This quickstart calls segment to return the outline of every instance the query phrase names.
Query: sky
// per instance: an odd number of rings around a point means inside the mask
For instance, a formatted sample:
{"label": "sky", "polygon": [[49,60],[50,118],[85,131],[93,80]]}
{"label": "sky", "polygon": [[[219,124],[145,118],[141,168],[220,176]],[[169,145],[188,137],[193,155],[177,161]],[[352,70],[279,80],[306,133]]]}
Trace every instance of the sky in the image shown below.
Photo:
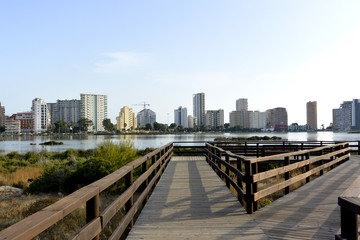
{"label": "sky", "polygon": [[0,100],[8,115],[23,111],[30,111],[33,98],[41,98],[50,103],[60,99],[80,99],[80,93],[108,94],[108,116],[114,124],[122,106],[132,107],[138,113],[143,107],[132,105],[146,102],[157,115],[157,121],[163,123],[174,123],[174,110],[180,106],[187,107],[189,115],[193,113],[192,98],[194,93],[205,92],[205,110],[225,109],[225,122],[229,122],[229,112],[234,111],[236,99],[248,98],[249,110],[265,111],[277,107],[287,107],[289,124],[293,123],[306,124],[306,101],[318,101],[318,125],[328,126],[332,120],[332,109],[338,108],[342,102],[360,98],[360,1],[306,0],[299,1],[277,0],[242,1],[238,0],[215,1],[211,0],[193,0],[175,1],[171,0],[93,1],[37,1],[0,1]]}

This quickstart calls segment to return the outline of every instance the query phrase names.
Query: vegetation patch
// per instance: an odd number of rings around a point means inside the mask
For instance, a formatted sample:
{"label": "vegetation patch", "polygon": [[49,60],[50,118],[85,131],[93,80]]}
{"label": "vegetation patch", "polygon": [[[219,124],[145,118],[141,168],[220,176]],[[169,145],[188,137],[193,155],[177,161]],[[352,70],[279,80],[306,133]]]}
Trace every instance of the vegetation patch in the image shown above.
{"label": "vegetation patch", "polygon": [[272,137],[266,136],[261,137],[259,136],[254,136],[250,137],[233,137],[229,138],[223,137],[215,138],[215,141],[260,141],[262,140],[267,141],[272,140],[270,141],[281,140],[283,139],[281,137],[273,136]]}
{"label": "vegetation patch", "polygon": [[58,145],[63,145],[64,143],[63,142],[49,141],[47,142],[41,143],[38,145],[51,145],[49,146]]}

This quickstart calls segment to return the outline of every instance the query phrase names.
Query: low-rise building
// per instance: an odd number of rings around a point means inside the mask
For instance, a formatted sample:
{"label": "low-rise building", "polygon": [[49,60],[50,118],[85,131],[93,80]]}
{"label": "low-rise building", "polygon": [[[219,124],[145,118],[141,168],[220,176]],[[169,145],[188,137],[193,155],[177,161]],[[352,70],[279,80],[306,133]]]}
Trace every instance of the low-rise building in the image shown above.
{"label": "low-rise building", "polygon": [[9,119],[5,121],[5,134],[19,134],[21,133],[20,120],[10,119]]}
{"label": "low-rise building", "polygon": [[210,127],[215,129],[224,126],[224,110],[222,109],[218,109],[220,110],[210,110],[206,111],[205,120],[205,126]]}

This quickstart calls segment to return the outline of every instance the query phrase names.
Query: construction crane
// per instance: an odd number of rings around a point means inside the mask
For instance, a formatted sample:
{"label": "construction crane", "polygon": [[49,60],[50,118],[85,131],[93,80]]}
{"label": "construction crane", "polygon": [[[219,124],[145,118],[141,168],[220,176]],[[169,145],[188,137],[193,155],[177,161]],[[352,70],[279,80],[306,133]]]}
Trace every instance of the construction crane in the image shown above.
{"label": "construction crane", "polygon": [[144,103],[142,104],[132,104],[132,106],[143,106],[144,109],[146,109],[146,106],[150,106],[150,104],[147,104],[144,100]]}

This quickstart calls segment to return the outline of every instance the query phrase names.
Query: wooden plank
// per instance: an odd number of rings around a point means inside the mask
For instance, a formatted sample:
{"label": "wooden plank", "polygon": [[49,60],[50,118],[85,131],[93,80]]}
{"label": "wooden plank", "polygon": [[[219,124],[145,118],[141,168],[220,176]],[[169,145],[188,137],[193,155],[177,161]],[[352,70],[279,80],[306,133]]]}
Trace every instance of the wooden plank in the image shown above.
{"label": "wooden plank", "polygon": [[290,171],[316,162],[321,160],[331,158],[329,157],[335,156],[341,153],[348,151],[348,149],[342,149],[331,153],[320,156],[314,157],[308,160],[304,160],[300,162],[294,163],[287,166],[281,167],[271,170],[253,175],[253,182],[256,182],[264,180]]}
{"label": "wooden plank", "polygon": [[330,162],[310,170],[310,171],[304,173],[291,178],[290,179],[275,185],[254,193],[254,201],[256,201],[271,194],[281,190],[288,186],[289,186],[310,176],[316,173],[322,171],[320,170],[325,169],[347,158],[348,158],[348,156],[345,156],[338,158]]}
{"label": "wooden plank", "polygon": [[231,192],[227,189],[225,185],[205,161],[204,157],[174,157],[169,164],[148,202],[148,203],[142,211],[127,239],[224,239],[228,238],[233,239],[267,239],[257,224],[245,212],[243,208]]}
{"label": "wooden plank", "polygon": [[77,233],[70,239],[73,240],[87,240],[92,239],[96,236],[101,233],[102,228],[101,227],[101,221],[100,217],[98,217],[86,225]]}
{"label": "wooden plank", "polygon": [[348,188],[351,184],[360,174],[360,156],[351,156],[350,160],[342,164],[329,172],[289,194],[275,201],[263,208],[259,210],[252,216],[259,224],[266,235],[271,239],[319,239],[321,240],[334,239],[335,234],[339,233],[340,225],[340,209],[337,203],[338,196]]}

